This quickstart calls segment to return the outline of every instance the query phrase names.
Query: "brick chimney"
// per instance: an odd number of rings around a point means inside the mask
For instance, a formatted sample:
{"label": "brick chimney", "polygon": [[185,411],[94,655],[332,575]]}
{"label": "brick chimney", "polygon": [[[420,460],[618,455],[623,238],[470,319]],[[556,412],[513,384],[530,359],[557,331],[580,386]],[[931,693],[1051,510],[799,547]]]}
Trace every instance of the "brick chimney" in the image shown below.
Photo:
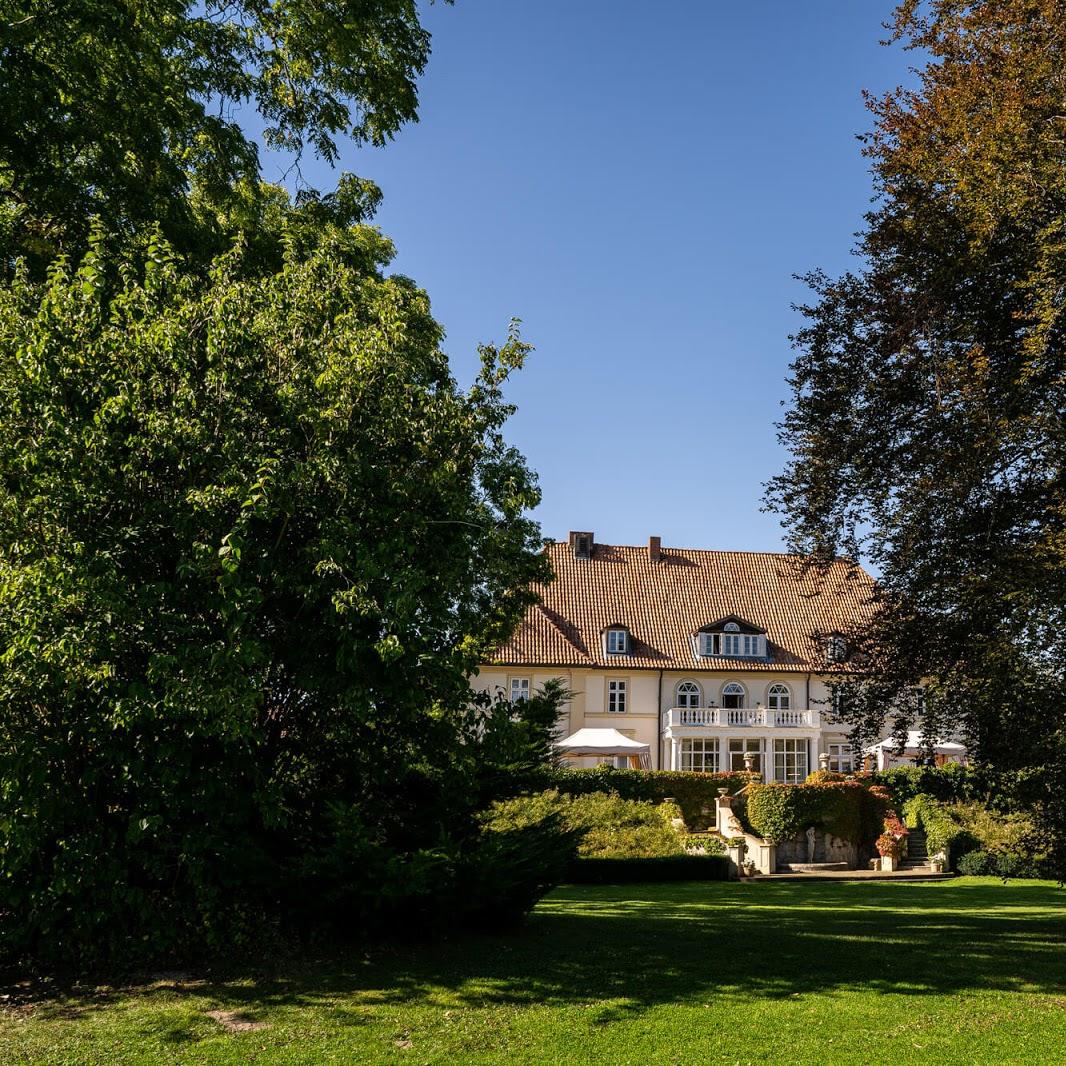
{"label": "brick chimney", "polygon": [[662,557],[661,548],[661,538],[658,536],[650,536],[648,543],[648,557],[651,562],[656,563],[660,561]]}
{"label": "brick chimney", "polygon": [[594,534],[591,532],[585,532],[571,531],[569,534],[569,543],[575,558],[580,559],[591,559],[594,542]]}

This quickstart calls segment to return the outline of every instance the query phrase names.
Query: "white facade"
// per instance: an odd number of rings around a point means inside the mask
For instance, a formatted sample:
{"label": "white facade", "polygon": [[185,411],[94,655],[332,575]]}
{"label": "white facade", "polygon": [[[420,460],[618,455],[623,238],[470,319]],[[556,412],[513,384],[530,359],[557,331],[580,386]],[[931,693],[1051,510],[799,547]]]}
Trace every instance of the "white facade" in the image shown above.
{"label": "white facade", "polygon": [[817,675],[773,670],[685,671],[630,668],[620,661],[617,668],[483,667],[473,684],[479,690],[509,694],[538,689],[555,677],[574,695],[561,714],[559,732],[563,737],[584,727],[611,728],[650,746],[653,769],[724,771],[745,769],[747,756],[767,781],[801,781],[828,756],[830,768],[848,771],[860,768],[851,753],[846,730],[830,721],[828,688]]}

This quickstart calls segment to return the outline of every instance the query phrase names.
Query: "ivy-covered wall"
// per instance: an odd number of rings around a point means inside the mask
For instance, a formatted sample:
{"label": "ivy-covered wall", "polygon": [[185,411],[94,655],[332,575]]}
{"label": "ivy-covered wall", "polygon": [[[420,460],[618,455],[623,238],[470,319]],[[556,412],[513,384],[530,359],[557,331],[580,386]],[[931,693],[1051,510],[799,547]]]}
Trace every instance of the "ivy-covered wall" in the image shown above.
{"label": "ivy-covered wall", "polygon": [[812,826],[831,836],[858,845],[872,843],[881,831],[884,815],[888,805],[888,794],[878,786],[869,787],[857,781],[843,781],[796,785],[774,784],[753,784],[746,793],[745,816],[754,831],[768,840],[784,842],[799,836]]}

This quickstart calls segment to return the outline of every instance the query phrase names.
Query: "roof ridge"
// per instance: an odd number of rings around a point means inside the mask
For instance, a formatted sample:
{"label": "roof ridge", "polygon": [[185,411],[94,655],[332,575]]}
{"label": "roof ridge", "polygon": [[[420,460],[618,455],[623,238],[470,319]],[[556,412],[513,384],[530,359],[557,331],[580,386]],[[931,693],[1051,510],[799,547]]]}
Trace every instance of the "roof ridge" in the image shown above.
{"label": "roof ridge", "polygon": [[[808,553],[746,549],[727,549],[697,548],[663,545],[661,549],[662,553],[674,552],[728,555],[759,555],[798,559],[809,558]],[[647,551],[647,545],[614,544],[596,540],[594,547],[621,548],[637,551]],[[862,566],[849,556],[836,555],[832,558],[832,562],[849,562],[862,570]],[[567,540],[554,540],[549,543],[548,547],[570,547]]]}

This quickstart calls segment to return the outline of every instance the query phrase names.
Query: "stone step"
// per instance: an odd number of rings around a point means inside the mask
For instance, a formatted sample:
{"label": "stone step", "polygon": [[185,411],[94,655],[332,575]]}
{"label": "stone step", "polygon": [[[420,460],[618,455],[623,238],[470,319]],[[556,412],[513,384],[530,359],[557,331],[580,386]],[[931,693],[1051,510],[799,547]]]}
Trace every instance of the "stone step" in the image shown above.
{"label": "stone step", "polygon": [[793,873],[829,873],[845,871],[852,869],[847,862],[823,862],[821,863],[779,863],[777,867],[778,872]]}

